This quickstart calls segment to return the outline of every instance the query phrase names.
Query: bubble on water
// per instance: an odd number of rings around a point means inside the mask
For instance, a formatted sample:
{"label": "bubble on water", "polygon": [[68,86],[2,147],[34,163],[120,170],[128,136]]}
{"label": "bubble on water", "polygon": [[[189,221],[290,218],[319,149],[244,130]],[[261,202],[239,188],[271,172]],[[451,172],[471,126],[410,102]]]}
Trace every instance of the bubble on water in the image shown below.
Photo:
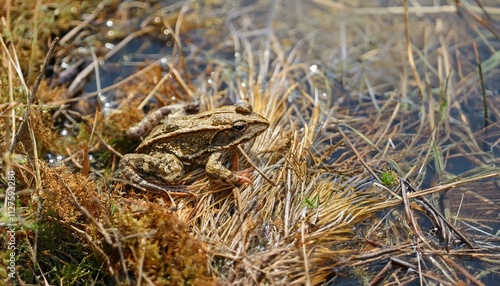
{"label": "bubble on water", "polygon": [[56,162],[55,159],[54,155],[50,153],[49,153],[44,156],[45,160],[50,164],[48,165],[52,165]]}

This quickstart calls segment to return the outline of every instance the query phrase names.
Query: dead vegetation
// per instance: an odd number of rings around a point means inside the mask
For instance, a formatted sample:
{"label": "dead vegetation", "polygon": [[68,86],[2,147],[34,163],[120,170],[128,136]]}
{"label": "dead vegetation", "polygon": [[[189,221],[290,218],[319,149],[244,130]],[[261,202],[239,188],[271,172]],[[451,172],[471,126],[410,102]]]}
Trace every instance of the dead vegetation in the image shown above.
{"label": "dead vegetation", "polygon": [[[499,274],[499,138],[500,98],[498,94],[500,6],[494,1],[458,1],[455,6],[411,2],[411,6],[380,6],[377,0],[357,4],[318,0],[287,5],[278,1],[245,4],[234,1],[204,3],[179,2],[166,6],[156,2],[100,2],[87,10],[84,19],[76,18],[72,7],[40,1],[31,5],[10,1],[2,8],[1,139],[5,188],[9,169],[16,173],[16,282],[36,284],[239,285],[335,285],[355,281],[367,285],[394,285],[416,283],[423,285],[492,285]],[[253,186],[233,187],[211,184],[201,170],[189,174],[188,195],[143,193],[112,178],[121,154],[133,151],[138,142],[126,138],[124,131],[148,112],[158,107],[199,98],[207,109],[249,97],[256,111],[270,120],[271,127],[243,149],[262,174],[254,171]],[[50,61],[49,72],[39,86],[35,78],[47,52],[40,43],[51,43],[53,34],[62,36]],[[39,27],[58,10],[57,21],[50,23],[51,35]],[[37,19],[32,26],[19,27],[22,16]],[[239,170],[252,167],[244,156],[240,156]],[[7,266],[8,249],[3,246],[1,265]],[[27,31],[40,31],[36,39],[26,37]],[[7,281],[8,273],[3,266],[0,276]],[[9,215],[4,210],[2,221],[8,223]],[[21,127],[28,109],[29,120]],[[4,231],[4,246],[9,240]]]}

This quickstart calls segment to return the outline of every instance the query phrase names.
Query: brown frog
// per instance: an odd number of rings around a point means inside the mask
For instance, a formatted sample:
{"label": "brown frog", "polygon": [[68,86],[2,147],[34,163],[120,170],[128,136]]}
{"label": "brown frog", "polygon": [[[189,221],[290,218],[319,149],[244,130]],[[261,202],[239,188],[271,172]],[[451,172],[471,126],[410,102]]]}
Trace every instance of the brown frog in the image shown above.
{"label": "brown frog", "polygon": [[186,116],[175,120],[170,120],[155,128],[136,149],[134,153],[124,155],[119,164],[117,173],[126,179],[148,190],[155,191],[164,191],[170,185],[180,182],[184,175],[184,171],[200,166],[204,166],[208,177],[213,180],[219,180],[231,184],[252,183],[247,177],[233,172],[226,168],[223,163],[225,154],[262,133],[269,127],[269,120],[254,112],[251,105],[246,101],[242,100],[231,106],[225,106],[198,114]]}

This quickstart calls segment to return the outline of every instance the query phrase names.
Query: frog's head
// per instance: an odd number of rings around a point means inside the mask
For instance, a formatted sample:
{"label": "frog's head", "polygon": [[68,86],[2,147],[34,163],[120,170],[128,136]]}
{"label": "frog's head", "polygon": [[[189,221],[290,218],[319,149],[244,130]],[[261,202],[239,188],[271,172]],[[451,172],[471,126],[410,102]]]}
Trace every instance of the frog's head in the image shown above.
{"label": "frog's head", "polygon": [[234,105],[219,109],[220,111],[212,117],[212,122],[213,126],[217,126],[218,132],[215,132],[210,141],[210,145],[230,148],[249,141],[265,131],[269,126],[269,121],[262,116],[254,112],[252,106],[247,101],[241,100]]}

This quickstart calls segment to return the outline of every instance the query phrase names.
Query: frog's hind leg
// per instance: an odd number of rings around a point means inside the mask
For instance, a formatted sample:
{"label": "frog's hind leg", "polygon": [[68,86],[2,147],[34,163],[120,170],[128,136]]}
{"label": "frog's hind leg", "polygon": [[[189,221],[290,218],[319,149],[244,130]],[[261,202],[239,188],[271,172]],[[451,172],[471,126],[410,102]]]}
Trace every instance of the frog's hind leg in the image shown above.
{"label": "frog's hind leg", "polygon": [[118,174],[131,182],[149,190],[164,190],[163,184],[173,184],[180,181],[184,175],[183,170],[183,165],[181,161],[177,159],[174,155],[166,153],[151,154],[153,155],[141,154],[126,154],[119,163]]}

